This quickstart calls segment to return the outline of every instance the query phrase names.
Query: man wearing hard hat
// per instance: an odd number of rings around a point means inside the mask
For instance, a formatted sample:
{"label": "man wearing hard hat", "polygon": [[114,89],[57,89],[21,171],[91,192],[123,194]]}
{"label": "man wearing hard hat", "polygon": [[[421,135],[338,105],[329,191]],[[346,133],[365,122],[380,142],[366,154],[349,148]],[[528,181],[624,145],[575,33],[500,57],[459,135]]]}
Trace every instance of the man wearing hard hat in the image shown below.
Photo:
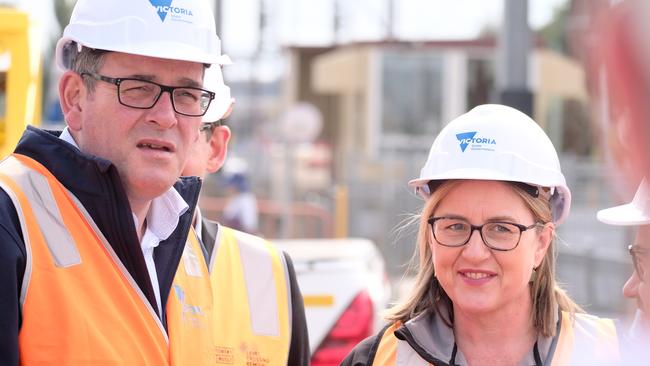
{"label": "man wearing hard hat", "polygon": [[624,355],[631,360],[627,364],[648,364],[650,337],[650,291],[647,273],[650,269],[650,189],[647,179],[650,175],[650,116],[647,101],[650,96],[650,70],[648,60],[650,42],[647,19],[650,14],[650,2],[643,0],[621,0],[615,1],[589,2],[584,15],[591,17],[585,26],[580,53],[586,55],[585,63],[594,119],[597,123],[599,140],[610,177],[615,191],[624,195],[636,190],[633,200],[627,204],[599,211],[596,217],[602,222],[613,225],[637,227],[636,237],[629,250],[634,266],[634,271],[623,287],[623,293],[626,297],[635,299],[638,310],[628,339],[623,342]]}
{"label": "man wearing hard hat", "polygon": [[644,355],[643,361],[647,362],[647,356],[650,356],[650,351],[647,347],[647,342],[650,342],[650,286],[648,274],[650,270],[650,184],[644,179],[639,186],[632,201],[623,205],[601,210],[597,214],[597,219],[606,224],[624,226],[636,226],[637,230],[634,243],[628,247],[633,262],[634,270],[622,289],[626,297],[636,300],[637,310],[630,334],[630,340],[623,345],[630,347],[631,358],[639,362]]}
{"label": "man wearing hard hat", "polygon": [[[255,360],[266,360],[266,365],[309,365],[309,347],[303,301],[290,257],[263,239],[230,228],[205,218],[197,207],[193,226],[204,247],[214,299],[214,348],[224,353],[223,361],[230,359],[234,365],[255,364]],[[214,173],[221,168],[226,158],[227,146],[231,133],[229,128],[220,122],[231,113],[233,102],[229,89],[224,83],[221,69],[216,67],[206,70],[204,87],[214,92],[216,97],[203,118],[201,133],[183,170],[183,175],[194,175],[204,179],[207,173]]]}
{"label": "man wearing hard hat", "polygon": [[147,1],[143,0],[78,0],[56,51],[56,62],[65,70],[59,82],[59,96],[67,127],[60,133],[28,127],[13,154],[0,164],[0,365],[75,365],[88,364],[143,365],[212,365],[218,357],[227,357],[222,350],[215,350],[212,341],[212,297],[207,270],[198,241],[190,226],[201,184],[197,178],[178,179],[193,143],[198,139],[201,120],[216,95],[202,87],[205,67],[223,62],[212,12],[206,0]]}

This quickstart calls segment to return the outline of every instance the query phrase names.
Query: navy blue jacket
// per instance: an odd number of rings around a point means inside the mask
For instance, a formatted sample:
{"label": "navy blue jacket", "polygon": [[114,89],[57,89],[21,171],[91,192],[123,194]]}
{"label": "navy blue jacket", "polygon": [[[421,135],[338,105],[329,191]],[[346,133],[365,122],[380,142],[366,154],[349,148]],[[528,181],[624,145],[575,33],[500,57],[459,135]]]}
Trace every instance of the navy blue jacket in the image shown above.
{"label": "navy blue jacket", "polygon": [[[136,231],[129,203],[116,168],[107,160],[83,153],[68,143],[58,138],[59,132],[45,131],[29,126],[23,135],[14,152],[30,157],[43,165],[70,191],[79,199],[153,307],[162,315],[165,327],[164,311],[157,309],[155,297]],[[21,324],[20,295],[25,266],[26,254],[20,224],[14,205],[6,193],[0,188],[0,365],[19,365],[18,336]],[[190,227],[201,186],[200,179],[196,177],[183,177],[174,186],[188,204],[190,209],[182,215],[175,231],[154,250],[154,259],[158,276],[162,305],[166,303]]]}

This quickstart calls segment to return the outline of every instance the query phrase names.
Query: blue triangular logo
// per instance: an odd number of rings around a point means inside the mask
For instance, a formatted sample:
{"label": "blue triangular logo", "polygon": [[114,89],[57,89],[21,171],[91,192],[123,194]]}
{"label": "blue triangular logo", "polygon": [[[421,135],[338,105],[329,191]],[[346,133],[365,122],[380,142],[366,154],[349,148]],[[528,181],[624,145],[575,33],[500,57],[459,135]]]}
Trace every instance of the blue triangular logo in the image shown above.
{"label": "blue triangular logo", "polygon": [[150,0],[150,3],[153,5],[157,12],[159,17],[160,17],[162,22],[164,22],[165,18],[166,18],[167,12],[163,10],[165,6],[166,7],[170,7],[172,0]]}
{"label": "blue triangular logo", "polygon": [[464,152],[470,141],[473,139],[477,132],[467,132],[463,133],[455,134],[460,143],[460,147],[462,152]]}

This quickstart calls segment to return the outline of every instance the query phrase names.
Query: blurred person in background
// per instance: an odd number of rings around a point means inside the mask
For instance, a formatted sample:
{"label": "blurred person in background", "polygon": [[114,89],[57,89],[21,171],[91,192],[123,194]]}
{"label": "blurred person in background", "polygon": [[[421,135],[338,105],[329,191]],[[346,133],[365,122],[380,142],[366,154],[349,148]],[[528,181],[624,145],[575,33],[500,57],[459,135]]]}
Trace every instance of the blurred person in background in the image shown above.
{"label": "blurred person in background", "polygon": [[585,51],[585,61],[595,120],[598,126],[608,171],[614,178],[611,182],[619,195],[629,197],[636,187],[636,192],[631,202],[623,205],[599,211],[597,215],[599,220],[608,224],[635,227],[636,233],[634,241],[628,248],[633,264],[632,274],[623,287],[623,293],[626,297],[635,299],[637,310],[628,337],[622,341],[622,352],[629,364],[647,364],[650,353],[650,321],[648,317],[650,310],[650,293],[647,276],[650,245],[650,189],[646,178],[650,176],[650,86],[650,2],[643,0],[600,1],[591,4],[591,20],[580,45]]}
{"label": "blurred person in background", "polygon": [[436,138],[419,178],[408,182],[426,201],[420,217],[416,253],[419,258],[418,272],[412,292],[406,299],[388,311],[389,325],[376,335],[358,344],[342,365],[418,365],[428,363],[438,365],[610,365],[618,361],[618,342],[614,321],[585,314],[555,282],[555,228],[567,218],[572,196],[561,171],[558,156],[551,142],[536,122],[517,110],[502,105],[482,105],[451,121]]}
{"label": "blurred person in background", "polygon": [[636,314],[629,333],[629,338],[622,341],[623,354],[627,364],[640,364],[647,363],[650,358],[650,317],[650,290],[648,272],[650,268],[650,184],[644,179],[640,185],[632,201],[626,204],[598,211],[597,216],[599,220],[610,225],[629,226],[636,226],[636,233],[634,243],[628,246],[628,250],[631,256],[634,270],[623,287],[623,294],[627,297],[635,300],[637,308]]}
{"label": "blurred person in background", "polygon": [[619,1],[596,1],[586,3],[591,5],[589,26],[585,30],[583,36],[577,44],[581,47],[585,64],[594,120],[598,126],[599,145],[603,147],[602,151],[608,168],[614,177],[612,181],[617,193],[630,197],[637,188],[643,177],[650,177],[650,90],[650,21],[650,2],[643,0],[621,0]]}
{"label": "blurred person in background", "polygon": [[224,179],[227,192],[227,201],[222,214],[222,218],[224,225],[249,233],[256,233],[258,230],[258,211],[256,198],[250,187],[250,181],[247,175],[241,171],[236,173],[226,174]]}
{"label": "blurred person in background", "polygon": [[[214,301],[214,341],[219,363],[241,365],[262,363],[268,365],[307,365],[310,355],[306,321],[302,296],[300,292],[291,259],[287,254],[278,250],[264,239],[246,234],[233,228],[205,218],[197,206],[194,217],[193,225],[202,245],[209,271]],[[215,92],[215,99],[204,116],[198,139],[193,144],[191,154],[182,172],[183,176],[199,176],[204,182],[206,174],[217,172],[225,163],[231,132],[221,121],[231,113],[234,101],[230,95],[230,88],[224,84],[221,68],[216,67],[206,70],[204,88]]]}

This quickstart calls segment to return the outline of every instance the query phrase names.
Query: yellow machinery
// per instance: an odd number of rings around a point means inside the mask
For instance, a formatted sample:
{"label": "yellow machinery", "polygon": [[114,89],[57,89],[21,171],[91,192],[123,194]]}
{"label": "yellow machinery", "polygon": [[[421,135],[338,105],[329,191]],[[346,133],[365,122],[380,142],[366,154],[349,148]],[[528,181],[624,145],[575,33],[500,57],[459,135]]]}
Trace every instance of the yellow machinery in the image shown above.
{"label": "yellow machinery", "polygon": [[0,159],[12,152],[27,124],[39,124],[41,119],[41,45],[39,31],[30,20],[29,15],[18,10],[0,7]]}

